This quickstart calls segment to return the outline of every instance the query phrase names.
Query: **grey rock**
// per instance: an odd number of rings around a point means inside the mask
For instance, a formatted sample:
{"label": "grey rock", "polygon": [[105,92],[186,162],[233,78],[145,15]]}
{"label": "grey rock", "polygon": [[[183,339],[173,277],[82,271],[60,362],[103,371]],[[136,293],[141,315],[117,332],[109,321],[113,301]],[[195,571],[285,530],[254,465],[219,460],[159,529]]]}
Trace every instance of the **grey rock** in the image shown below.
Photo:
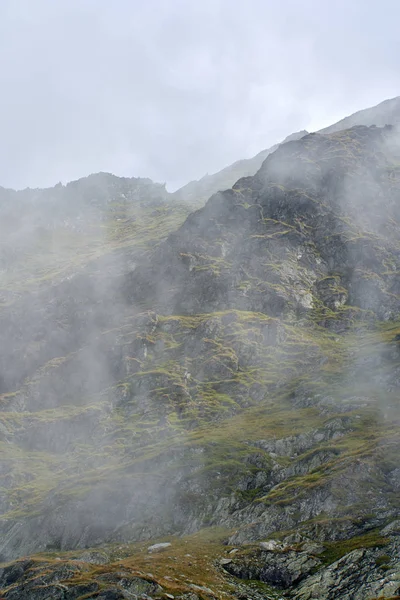
{"label": "grey rock", "polygon": [[[298,589],[294,591],[291,597],[297,600],[309,600],[313,599],[324,600],[333,600],[337,598],[345,600],[366,600],[379,597],[392,597],[398,595],[400,591],[400,565],[398,561],[399,542],[385,549],[385,554],[380,550],[375,549],[369,550],[362,549],[353,551],[329,566],[301,582]],[[379,558],[383,556],[388,561],[384,565],[386,570],[382,570]]]}
{"label": "grey rock", "polygon": [[320,554],[325,551],[325,547],[321,544],[320,544],[313,542],[306,542],[301,546],[302,551],[307,553],[316,555]]}
{"label": "grey rock", "polygon": [[275,540],[268,540],[270,541],[266,541],[260,542],[260,548],[265,551],[274,552],[283,549],[283,546]]}
{"label": "grey rock", "polygon": [[390,535],[400,535],[400,519],[397,519],[389,524],[385,527],[383,528],[381,533],[385,536]]}
{"label": "grey rock", "polygon": [[314,557],[309,556],[306,552],[282,551],[266,551],[260,550],[246,555],[240,556],[236,556],[232,563],[225,567],[230,573],[242,579],[255,579],[280,588],[288,588],[296,584],[321,564],[321,561]]}
{"label": "grey rock", "polygon": [[216,597],[216,594],[209,588],[204,586],[200,586],[195,584],[190,584],[189,588],[190,587],[195,590],[202,592],[206,592],[205,593],[210,595]]}
{"label": "grey rock", "polygon": [[169,543],[159,543],[148,547],[148,549],[147,549],[149,553],[155,553],[162,552],[169,548],[173,544]]}

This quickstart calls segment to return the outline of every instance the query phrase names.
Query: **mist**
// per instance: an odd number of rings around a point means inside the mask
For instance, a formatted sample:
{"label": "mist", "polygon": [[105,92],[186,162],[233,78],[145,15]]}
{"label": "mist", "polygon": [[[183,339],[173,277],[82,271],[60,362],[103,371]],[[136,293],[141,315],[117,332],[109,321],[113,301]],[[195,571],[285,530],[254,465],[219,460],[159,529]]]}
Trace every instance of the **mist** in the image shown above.
{"label": "mist", "polygon": [[[231,190],[215,193],[202,209],[179,203],[160,185],[141,179],[123,179],[105,173],[45,191],[3,192],[4,229],[1,327],[4,342],[1,357],[2,430],[4,454],[3,540],[1,550],[5,559],[39,551],[84,548],[115,541],[126,542],[192,532],[221,522],[238,530],[229,539],[238,544],[282,529],[286,530],[328,511],[341,515],[335,491],[329,488],[296,517],[293,509],[263,508],[261,504],[245,504],[241,493],[276,494],[281,482],[311,468],[303,455],[318,442],[355,435],[360,425],[371,419],[384,430],[398,421],[400,414],[396,397],[398,352],[395,337],[398,302],[396,298],[398,189],[392,186],[398,148],[397,129],[360,126],[329,135],[309,134],[282,145],[268,156],[255,176],[239,179]],[[332,447],[332,454],[321,452],[320,468],[339,451]],[[240,528],[251,517],[258,516],[258,526]],[[294,462],[288,467],[272,457],[284,455]],[[360,497],[351,486],[349,504],[357,503]],[[255,459],[257,466],[256,479],[248,470]],[[387,445],[379,442],[380,453],[386,455]],[[375,353],[368,352],[368,342],[374,343]],[[371,499],[364,510],[374,510]],[[236,458],[245,452],[242,464]]]}
{"label": "mist", "polygon": [[[35,12],[23,1],[1,5],[1,44],[12,53],[0,76],[5,92],[1,99],[0,197],[0,562],[14,561],[34,554],[34,560],[82,561],[82,551],[101,550],[108,565],[115,550],[144,553],[147,544],[168,540],[172,547],[192,535],[219,531],[220,546],[238,554],[208,567],[244,580],[254,579],[305,600],[310,590],[329,589],[329,581],[341,582],[349,564],[368,571],[350,590],[348,599],[396,594],[400,475],[399,339],[400,99],[395,94],[397,59],[394,19],[387,20],[383,10],[355,2],[342,19],[342,5],[285,2],[278,10],[271,2],[232,5],[222,1],[195,8],[180,2],[157,2],[158,11],[120,0],[112,10],[105,2],[38,3]],[[6,598],[21,592],[5,566]],[[384,23],[385,38],[372,45],[371,30]],[[365,552],[354,562],[352,550]]]}

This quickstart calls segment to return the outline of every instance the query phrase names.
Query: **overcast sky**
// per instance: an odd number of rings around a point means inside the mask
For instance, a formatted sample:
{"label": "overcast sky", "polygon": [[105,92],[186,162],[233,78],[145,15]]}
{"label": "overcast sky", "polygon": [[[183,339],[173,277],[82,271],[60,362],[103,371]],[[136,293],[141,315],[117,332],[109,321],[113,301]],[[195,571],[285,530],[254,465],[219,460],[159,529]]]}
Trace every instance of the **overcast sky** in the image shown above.
{"label": "overcast sky", "polygon": [[299,129],[316,130],[360,109],[400,94],[400,0],[25,0],[0,0],[0,185],[14,188],[49,186],[103,170],[126,176],[147,176],[166,184],[169,190],[217,170],[238,159],[251,156]]}

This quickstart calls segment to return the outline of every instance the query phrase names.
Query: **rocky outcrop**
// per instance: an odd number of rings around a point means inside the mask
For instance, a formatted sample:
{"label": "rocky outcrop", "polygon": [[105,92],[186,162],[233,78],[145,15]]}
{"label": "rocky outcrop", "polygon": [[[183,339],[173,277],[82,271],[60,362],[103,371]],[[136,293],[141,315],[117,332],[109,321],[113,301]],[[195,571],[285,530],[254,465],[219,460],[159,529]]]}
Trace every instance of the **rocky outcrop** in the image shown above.
{"label": "rocky outcrop", "polygon": [[[305,540],[298,534],[286,537],[281,543],[274,540],[260,543],[260,549],[245,553],[236,553],[228,564],[223,566],[226,571],[242,579],[255,579],[273,586],[286,597],[302,600],[327,600],[344,599],[367,600],[375,598],[395,598],[400,592],[400,571],[398,559],[400,547],[398,535],[393,533],[399,527],[394,523],[383,530],[381,537],[375,534],[357,541],[361,547],[345,554],[346,544],[337,543],[336,551],[344,555],[337,560],[332,560],[334,544],[330,543],[328,547]],[[363,548],[363,543],[372,547]],[[387,538],[382,536],[391,532]]]}
{"label": "rocky outcrop", "polygon": [[[400,416],[397,393],[400,378],[398,273],[400,269],[400,189],[395,130],[361,126],[330,135],[313,134],[285,143],[266,159],[255,176],[241,179],[230,190],[216,194],[167,238],[164,221],[170,214],[168,206],[147,207],[138,230],[132,217],[113,217],[107,252],[81,264],[71,277],[21,285],[16,297],[4,296],[0,324],[6,341],[0,352],[1,378],[0,444],[5,457],[0,473],[2,520],[0,550],[4,561],[39,552],[89,551],[85,561],[99,569],[83,585],[98,586],[76,591],[67,583],[78,570],[54,575],[53,564],[36,580],[31,562],[5,566],[2,575],[8,599],[24,593],[72,597],[78,593],[130,597],[158,594],[109,577],[100,557],[104,545],[146,540],[145,557],[157,561],[173,559],[173,547],[154,555],[146,549],[157,544],[171,544],[162,538],[224,527],[224,544],[237,547],[238,553],[214,556],[201,570],[215,568],[232,583],[229,594],[250,594],[245,579],[261,582],[263,597],[287,595],[300,599],[396,595],[398,542],[395,522],[399,518],[398,427]],[[212,596],[213,584],[199,578],[176,592],[176,597]],[[147,243],[136,239],[145,229]],[[157,579],[140,577],[151,586]],[[89,548],[99,546],[97,559]]]}
{"label": "rocky outcrop", "polygon": [[400,572],[398,560],[400,546],[398,540],[384,550],[361,549],[353,551],[320,572],[306,579],[291,596],[297,600],[309,600],[313,599],[328,600],[339,598],[346,600],[364,600],[374,598],[393,598],[399,595],[400,589]]}
{"label": "rocky outcrop", "polygon": [[330,136],[313,134],[284,145],[268,157],[255,177],[239,180],[232,189],[212,197],[204,208],[192,214],[178,232],[170,236],[150,263],[140,267],[127,287],[127,294],[132,301],[142,301],[146,296],[162,312],[185,314],[233,308],[260,312],[293,320],[313,313],[321,325],[337,327],[332,315],[342,315],[341,326],[358,317],[385,320],[397,318],[398,312],[395,271],[385,272],[384,264],[387,260],[398,261],[397,241],[399,188],[393,186],[391,144],[393,133],[390,129],[358,127],[348,131]]}
{"label": "rocky outcrop", "polygon": [[105,572],[99,575],[97,581],[85,582],[79,582],[80,577],[84,579],[86,568],[84,561],[80,561],[75,564],[62,562],[46,564],[47,572],[42,573],[43,565],[36,564],[31,560],[25,560],[1,569],[0,570],[0,587],[5,590],[5,599],[10,600],[44,600],[50,598],[58,600],[76,600],[80,598],[94,598],[104,600],[121,600],[129,598],[150,598],[154,596],[160,597],[162,589],[156,582],[148,578],[133,576],[128,572],[122,569],[117,573],[109,573]]}

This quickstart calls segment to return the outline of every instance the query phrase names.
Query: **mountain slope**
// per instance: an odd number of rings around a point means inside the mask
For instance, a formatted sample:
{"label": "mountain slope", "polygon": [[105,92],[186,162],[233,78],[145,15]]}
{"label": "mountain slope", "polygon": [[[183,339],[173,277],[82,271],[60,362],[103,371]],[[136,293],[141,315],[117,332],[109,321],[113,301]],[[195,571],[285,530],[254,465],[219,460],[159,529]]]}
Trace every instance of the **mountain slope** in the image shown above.
{"label": "mountain slope", "polygon": [[[279,143],[262,151],[255,156],[249,159],[240,160],[214,174],[205,176],[199,180],[190,182],[172,194],[177,200],[202,204],[214,193],[232,187],[238,179],[256,174],[266,157],[278,148]],[[383,128],[386,124],[396,125],[400,124],[400,97],[384,101],[376,106],[355,113],[318,132],[327,134],[336,132],[360,125],[370,126],[375,125]],[[299,139],[309,132],[303,130],[288,136],[282,143]]]}
{"label": "mountain slope", "polygon": [[164,187],[148,179],[134,178],[121,178],[105,173],[99,173],[67,184],[45,189],[16,191],[0,188],[0,290],[7,297],[7,290],[14,294],[28,285],[31,279],[34,286],[41,282],[67,276],[89,262],[113,250],[130,247],[139,252],[146,252],[183,221],[189,212],[188,207],[171,200]]}
{"label": "mountain slope", "polygon": [[355,126],[359,125],[383,127],[389,124],[397,127],[400,123],[400,97],[394,97],[396,98],[386,100],[373,107],[359,111],[350,116],[345,118],[334,124],[319,131],[319,133],[329,134]]}
{"label": "mountain slope", "polygon": [[[197,181],[192,181],[173,193],[173,197],[182,202],[187,202],[200,205],[204,204],[210,196],[218,191],[232,187],[237,180],[243,177],[253,175],[258,171],[266,157],[277,149],[280,144],[276,144],[270,148],[263,150],[254,157],[237,161],[218,172],[211,175],[207,175]],[[301,131],[288,136],[280,143],[283,144],[292,140],[299,139],[308,133],[305,131]]]}
{"label": "mountain slope", "polygon": [[[398,163],[397,148],[393,147],[394,154],[388,158],[392,142],[390,130],[359,127],[329,137],[312,133],[298,141],[286,144],[268,157],[255,177],[240,179],[231,190],[214,195],[204,208],[190,215],[180,230],[161,246],[156,259],[138,269],[138,299],[152,293],[152,303],[160,303],[164,310],[187,312],[234,308],[263,312],[273,316],[293,317],[299,313],[316,312],[316,300],[320,301],[323,315],[345,304],[344,312],[369,311],[380,319],[395,318],[398,310],[396,297],[398,248]],[[335,301],[324,302],[324,289],[326,285],[336,291]],[[384,267],[388,261],[394,261],[391,268]]]}
{"label": "mountain slope", "polygon": [[[282,145],[266,159],[256,175],[239,180],[232,189],[215,195],[162,242],[130,257],[135,236],[108,259],[86,264],[70,278],[28,287],[33,297],[21,292],[0,309],[1,327],[6,344],[2,346],[1,485],[3,489],[0,551],[5,561],[40,551],[46,554],[5,566],[0,573],[5,598],[81,597],[128,598],[143,593],[156,598],[168,593],[180,598],[232,597],[358,599],[399,595],[399,440],[400,306],[399,290],[400,168],[398,137],[394,128],[360,127],[329,135],[311,134]],[[169,541],[168,549],[153,559],[142,540]],[[96,554],[83,549],[101,545]]]}

